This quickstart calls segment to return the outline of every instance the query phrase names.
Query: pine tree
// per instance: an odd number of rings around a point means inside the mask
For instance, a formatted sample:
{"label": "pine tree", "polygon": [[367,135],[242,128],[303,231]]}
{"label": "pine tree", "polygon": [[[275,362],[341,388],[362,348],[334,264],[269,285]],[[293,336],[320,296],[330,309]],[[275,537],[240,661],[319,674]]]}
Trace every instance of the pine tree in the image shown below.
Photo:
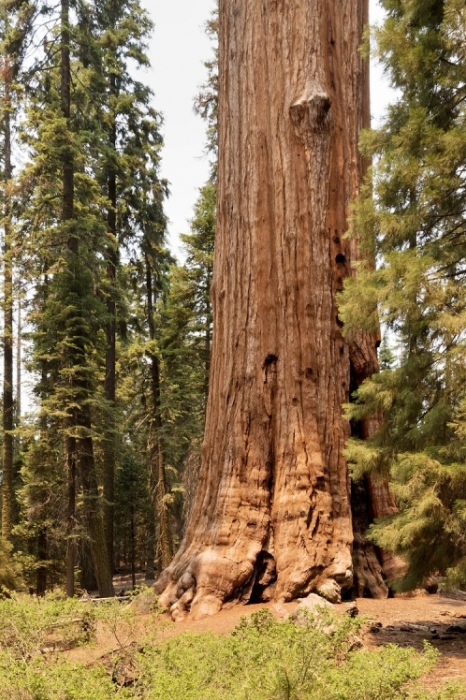
{"label": "pine tree", "polygon": [[107,407],[104,424],[103,457],[103,488],[104,492],[106,536],[109,558],[113,562],[114,498],[115,470],[117,465],[116,430],[117,403],[116,350],[118,312],[122,312],[121,306],[124,296],[120,293],[118,279],[120,247],[132,245],[132,239],[138,235],[131,228],[135,213],[133,198],[139,169],[146,167],[142,152],[147,151],[148,160],[153,162],[152,152],[160,147],[159,116],[151,106],[152,91],[134,77],[137,69],[147,65],[146,44],[152,25],[146,12],[142,9],[138,0],[100,0],[91,7],[84,6],[81,21],[87,25],[90,54],[87,59],[92,70],[95,95],[94,111],[96,124],[100,124],[101,132],[98,147],[102,150],[98,162],[98,179],[108,198],[106,215],[108,241],[105,252],[106,264],[106,277],[101,286],[107,305],[106,344],[104,391]]}
{"label": "pine tree", "polygon": [[204,63],[207,73],[207,80],[201,87],[200,91],[196,97],[194,104],[195,112],[201,116],[206,122],[207,126],[207,141],[205,150],[211,159],[211,172],[210,181],[215,182],[217,178],[218,138],[218,49],[219,15],[218,2],[217,1],[215,7],[205,27],[206,33],[213,43],[213,57]]}
{"label": "pine tree", "polygon": [[[59,15],[50,9],[49,29],[53,27],[51,34],[44,38],[35,73],[34,88],[29,95],[26,124],[22,133],[29,152],[30,161],[23,175],[24,188],[29,188],[29,198],[23,216],[28,232],[27,248],[36,291],[35,305],[30,320],[33,325],[34,367],[42,377],[37,387],[41,400],[39,427],[43,445],[54,440],[53,427],[63,442],[65,458],[59,462],[68,488],[66,513],[67,571],[67,591],[72,595],[74,588],[79,495],[81,520],[93,553],[94,565],[101,594],[110,595],[112,590],[109,568],[102,547],[103,532],[94,445],[93,416],[96,412],[98,371],[102,340],[101,333],[104,306],[95,291],[102,264],[99,254],[103,249],[105,229],[99,217],[104,200],[92,175],[92,140],[87,126],[85,106],[91,98],[87,84],[89,75],[78,56],[79,29],[71,21],[70,6],[66,0],[61,4]],[[35,483],[38,479],[25,474],[25,483]],[[35,461],[28,460],[29,469]]]}
{"label": "pine tree", "polygon": [[[379,314],[394,347],[393,359],[382,372],[365,382],[355,395],[356,402],[349,407],[349,416],[354,422],[378,413],[384,415],[381,427],[367,444],[351,441],[348,452],[357,473],[391,474],[400,512],[372,529],[376,543],[406,557],[407,567],[402,586],[412,588],[426,580],[430,573],[449,573],[453,581],[466,583],[465,499],[466,471],[464,442],[466,407],[464,396],[466,308],[465,286],[465,249],[466,80],[464,33],[466,9],[459,0],[382,0],[388,17],[375,33],[377,55],[382,62],[397,96],[379,130],[365,134],[363,146],[366,156],[375,158],[373,172],[357,205],[353,223],[354,233],[365,245],[369,262],[360,268],[358,277],[347,280],[340,313],[348,330],[362,327],[373,329]],[[377,270],[369,263],[374,254],[378,262]]]}
{"label": "pine tree", "polygon": [[[189,511],[197,479],[197,467],[204,427],[208,388],[213,324],[210,291],[212,281],[216,210],[216,186],[210,182],[201,189],[191,222],[191,233],[181,236],[186,253],[186,259],[182,266],[176,265],[171,268],[168,293],[162,312],[162,323],[160,344],[163,363],[162,408],[165,418],[164,442],[166,446],[168,462],[178,475],[183,487],[185,502],[181,507],[184,514]],[[180,513],[177,518],[178,535],[181,535],[185,516]]]}
{"label": "pine tree", "polygon": [[137,291],[136,298],[144,313],[139,321],[142,334],[137,341],[147,372],[143,394],[145,406],[145,433],[144,458],[147,469],[147,481],[153,509],[152,515],[149,519],[150,542],[154,540],[157,525],[157,542],[155,555],[160,565],[170,561],[172,554],[172,531],[169,514],[166,458],[163,437],[164,424],[161,400],[162,384],[161,372],[159,306],[162,301],[165,290],[168,256],[165,244],[166,220],[163,210],[163,201],[167,194],[167,183],[160,179],[159,172],[161,140],[159,129],[160,118],[152,109],[141,120],[133,120],[133,131],[123,153],[132,167],[132,176],[126,190],[126,211],[123,220],[126,230],[132,229],[136,235],[127,242],[133,283]]}
{"label": "pine tree", "polygon": [[209,180],[200,190],[190,225],[191,233],[181,234],[186,256],[183,265],[172,265],[168,282],[168,290],[161,313],[160,349],[162,362],[162,392],[161,399],[164,422],[163,436],[170,479],[172,521],[175,539],[181,538],[196,489],[207,399],[213,326],[210,288],[212,283],[217,191],[218,94],[218,5],[206,25],[206,32],[214,44],[212,58],[205,63],[208,78],[194,101],[195,110],[207,123],[207,141],[205,151],[210,160],[211,170]]}
{"label": "pine tree", "polygon": [[2,218],[3,238],[3,296],[2,300],[3,316],[3,404],[2,408],[3,422],[2,477],[2,540],[6,543],[10,543],[14,518],[14,442],[13,357],[13,327],[14,305],[13,291],[14,243],[13,190],[13,130],[20,92],[18,82],[28,41],[30,37],[31,25],[34,14],[34,5],[28,0],[3,0],[0,4],[0,48],[1,60],[0,77],[3,90],[1,99],[2,165],[2,196],[3,214]]}
{"label": "pine tree", "polygon": [[[67,542],[67,593],[73,594],[77,565],[87,581],[91,555],[101,595],[111,594],[110,565],[113,543],[113,492],[115,453],[122,454],[117,465],[139,464],[141,437],[133,435],[122,450],[123,436],[117,438],[116,426],[124,412],[116,387],[116,367],[124,380],[127,368],[117,364],[118,331],[120,348],[125,344],[125,326],[128,322],[124,284],[131,280],[131,269],[139,269],[138,285],[145,285],[145,241],[149,231],[159,231],[156,246],[149,256],[157,268],[165,224],[161,205],[167,189],[158,174],[161,144],[160,117],[151,105],[152,92],[134,77],[136,68],[147,63],[144,44],[152,23],[136,1],[89,3],[82,1],[69,6],[65,1],[58,16],[55,7],[44,6],[49,34],[42,35],[38,24],[35,35],[41,39],[31,71],[34,87],[28,94],[26,121],[22,134],[29,158],[21,180],[23,193],[22,226],[26,236],[23,252],[34,296],[28,318],[33,346],[31,367],[39,378],[35,391],[40,400],[39,418],[25,435],[27,450],[23,472],[21,535],[25,537],[33,557],[27,564],[31,576],[35,574],[38,593],[43,591],[46,575],[54,580],[63,573],[63,542]],[[120,266],[119,249],[124,245],[127,264]],[[141,512],[147,513],[147,499],[141,498]],[[105,539],[101,511],[106,513]],[[150,332],[147,326],[142,331],[146,341]]]}
{"label": "pine tree", "polygon": [[[87,271],[79,227],[79,222],[75,217],[75,169],[74,140],[71,130],[71,112],[70,13],[69,0],[61,0],[61,62],[60,102],[63,125],[63,140],[60,151],[62,178],[62,202],[61,221],[62,233],[66,238],[62,273],[56,275],[57,287],[57,300],[64,310],[65,333],[58,333],[63,356],[62,376],[66,379],[71,390],[64,406],[68,427],[65,444],[68,473],[70,523],[74,517],[76,496],[76,478],[78,469],[83,491],[83,510],[91,543],[92,556],[100,595],[105,596],[114,594],[99,502],[97,473],[95,465],[91,408],[92,392],[92,377],[89,370],[89,358],[93,348],[91,332],[93,325],[88,323],[87,316],[93,305],[93,281]],[[73,594],[71,585],[67,593]]]}
{"label": "pine tree", "polygon": [[[166,225],[161,204],[166,193],[165,186],[158,178],[157,168],[148,171],[145,178],[141,170],[139,183],[140,208],[136,208],[135,230],[141,236],[132,242],[132,261],[121,268],[121,274],[126,278],[128,307],[125,323],[125,335],[119,343],[119,373],[121,384],[118,394],[123,420],[124,439],[122,469],[118,483],[127,483],[136,468],[147,489],[137,497],[138,503],[132,502],[132,519],[137,513],[145,533],[141,550],[145,548],[146,572],[148,578],[154,578],[154,558],[168,560],[171,556],[172,527],[169,504],[170,498],[168,491],[165,434],[165,416],[162,406],[162,387],[164,380],[160,348],[161,326],[160,310],[166,294],[168,269],[170,258],[164,244]],[[116,501],[126,497],[117,490]],[[121,552],[124,547],[119,540],[116,548]],[[147,509],[147,499],[151,499],[151,507]]]}

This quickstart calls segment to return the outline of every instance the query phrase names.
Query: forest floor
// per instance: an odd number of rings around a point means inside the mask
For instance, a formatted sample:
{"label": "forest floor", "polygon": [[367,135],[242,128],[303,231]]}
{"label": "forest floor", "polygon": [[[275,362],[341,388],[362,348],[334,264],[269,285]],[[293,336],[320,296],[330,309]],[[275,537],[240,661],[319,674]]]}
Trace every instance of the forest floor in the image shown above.
{"label": "forest floor", "polygon": [[[361,637],[363,643],[368,649],[390,644],[422,650],[426,639],[440,654],[435,668],[422,679],[426,688],[435,688],[453,680],[466,680],[466,601],[454,599],[437,594],[430,595],[423,592],[382,600],[356,599],[359,616],[365,620]],[[189,619],[174,624],[167,613],[159,614],[147,613],[143,605],[139,607],[137,601],[128,606],[122,603],[122,615],[98,626],[95,643],[91,646],[80,647],[66,652],[72,659],[90,664],[99,663],[114,659],[115,652],[121,658],[120,668],[124,677],[132,671],[125,662],[126,650],[128,663],[135,648],[151,639],[154,643],[187,632],[202,633],[210,631],[216,634],[225,634],[233,630],[240,622],[242,617],[247,617],[266,607],[279,619],[293,612],[297,603],[279,604],[238,605],[223,610],[215,616],[196,621]],[[336,614],[344,612],[345,604],[335,606]]]}
{"label": "forest floor", "polygon": [[364,599],[357,599],[359,614],[368,619],[363,639],[364,643],[370,648],[390,644],[422,650],[425,640],[437,649],[440,655],[437,663],[433,670],[424,677],[423,682],[426,687],[435,688],[447,681],[458,680],[466,680],[466,602],[452,599],[436,594],[430,595],[420,592],[409,596],[402,596],[384,600]]}

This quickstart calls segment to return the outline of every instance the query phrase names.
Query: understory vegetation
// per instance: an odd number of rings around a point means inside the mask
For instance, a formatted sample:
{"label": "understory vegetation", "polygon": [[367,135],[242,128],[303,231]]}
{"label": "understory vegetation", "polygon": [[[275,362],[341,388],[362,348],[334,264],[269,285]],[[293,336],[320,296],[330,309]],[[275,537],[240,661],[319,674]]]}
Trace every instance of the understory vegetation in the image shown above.
{"label": "understory vegetation", "polygon": [[[465,700],[466,687],[450,687],[431,692],[424,689],[419,678],[436,664],[436,651],[427,646],[421,655],[411,649],[388,646],[376,651],[358,648],[358,635],[362,622],[348,617],[336,618],[331,615],[308,619],[308,624],[300,626],[291,621],[278,623],[266,609],[254,614],[249,620],[244,619],[229,635],[185,634],[163,641],[164,626],[157,610],[148,616],[148,634],[136,644],[132,642],[134,629],[142,619],[135,610],[114,600],[104,604],[47,597],[24,602],[16,598],[0,601],[0,700],[108,700],[112,698],[139,698],[143,700],[224,700],[303,700],[320,697],[330,700],[421,700]],[[72,650],[78,646],[92,648],[98,632],[104,630],[111,639],[115,651],[89,663],[74,661]]]}

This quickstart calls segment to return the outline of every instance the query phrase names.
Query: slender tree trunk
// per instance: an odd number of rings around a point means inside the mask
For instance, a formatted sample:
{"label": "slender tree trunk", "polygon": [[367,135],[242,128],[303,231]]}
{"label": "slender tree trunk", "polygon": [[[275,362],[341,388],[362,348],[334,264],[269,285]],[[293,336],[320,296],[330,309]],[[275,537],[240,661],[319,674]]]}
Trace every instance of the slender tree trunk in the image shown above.
{"label": "slender tree trunk", "polygon": [[[103,482],[105,531],[109,561],[114,568],[114,513],[116,449],[115,443],[116,379],[116,274],[118,262],[118,255],[116,247],[117,237],[117,222],[116,218],[117,200],[117,180],[114,166],[110,164],[107,184],[110,207],[108,211],[108,228],[113,240],[107,251],[107,271],[108,289],[107,310],[108,318],[106,330],[107,341],[105,387],[105,396],[108,406],[106,433],[106,438],[103,445],[104,455],[104,478]],[[111,150],[116,154],[117,139],[115,114],[113,114],[109,137]],[[116,76],[112,74],[110,87],[112,98],[117,98]]]}
{"label": "slender tree trunk", "polygon": [[[16,378],[14,405],[14,426],[15,430],[14,443],[14,484],[21,481],[21,475],[23,444],[22,434],[19,429],[21,424],[22,400],[22,332],[23,334],[22,320],[21,289],[17,289],[17,311],[16,315],[17,323],[17,327],[15,340],[16,346],[15,351],[16,361]],[[20,509],[18,501],[15,495],[14,502],[14,519],[16,523],[20,517]]]}
{"label": "slender tree trunk", "polygon": [[157,436],[156,441],[156,454],[157,472],[155,494],[155,500],[158,519],[158,553],[157,560],[160,566],[159,573],[170,564],[173,555],[172,544],[172,539],[170,527],[168,506],[166,500],[167,490],[166,481],[166,477],[161,439]]}
{"label": "slender tree trunk", "polygon": [[154,580],[156,572],[155,569],[155,563],[156,549],[155,545],[156,541],[156,529],[155,512],[153,507],[150,507],[147,519],[147,531],[146,554],[147,559],[145,576],[146,580]]}
{"label": "slender tree trunk", "polygon": [[130,561],[131,573],[132,589],[135,590],[136,586],[136,563],[135,546],[136,542],[135,531],[135,510],[133,501],[132,500],[130,510]]}
{"label": "slender tree trunk", "polygon": [[78,448],[80,472],[83,489],[84,504],[83,509],[90,540],[92,559],[98,587],[99,595],[103,597],[110,597],[114,595],[112,576],[108,555],[97,480],[96,473],[92,438],[88,436],[91,428],[90,412],[85,408],[79,425],[85,429],[83,437],[78,440]]}
{"label": "slender tree trunk", "polygon": [[22,401],[22,334],[23,330],[22,325],[22,310],[21,297],[18,298],[17,315],[16,353],[16,403],[15,412],[16,418],[15,423],[18,427],[21,421]]}
{"label": "slender tree trunk", "polygon": [[[67,595],[71,597],[74,593],[75,555],[75,544],[73,534],[75,523],[76,497],[76,438],[72,435],[68,435],[65,440],[67,475],[67,539],[66,582]],[[61,106],[63,115],[69,122],[71,105],[70,78],[70,42],[69,19],[69,0],[62,0],[61,5]],[[64,155],[62,165],[62,222],[69,225],[73,218],[74,200],[74,164],[71,156]],[[71,254],[77,256],[79,253],[77,237],[69,231],[68,246]],[[75,412],[72,408],[67,423],[67,428],[72,434],[76,421]]]}
{"label": "slender tree trunk", "polygon": [[11,542],[14,512],[14,439],[13,435],[14,421],[13,378],[13,283],[12,238],[11,187],[12,171],[11,148],[11,97],[10,92],[11,68],[8,58],[4,58],[3,70],[4,88],[3,128],[4,184],[3,191],[4,205],[3,209],[4,225],[3,256],[3,409],[3,443],[2,466],[2,538],[4,542]]}
{"label": "slender tree trunk", "polygon": [[65,443],[67,474],[67,527],[66,556],[66,593],[68,597],[73,597],[75,592],[76,545],[75,531],[76,519],[76,441],[74,437],[68,436]]}
{"label": "slender tree trunk", "polygon": [[351,347],[343,337],[335,298],[345,275],[351,274],[351,247],[344,238],[351,201],[358,191],[362,166],[357,149],[358,135],[366,120],[367,73],[358,51],[367,14],[367,0],[341,0],[337,7],[326,0],[264,3],[260,0],[220,0],[220,54],[218,212],[213,288],[214,332],[207,418],[198,491],[184,541],[171,566],[164,572],[156,586],[175,617],[182,617],[190,607],[194,616],[216,612],[225,601],[256,599],[258,591],[285,601],[329,585],[337,592],[353,584],[350,482],[343,450],[350,429],[342,417],[341,403],[349,400]]}
{"label": "slender tree trunk", "polygon": [[36,595],[41,596],[45,595],[47,588],[47,566],[46,564],[48,552],[47,528],[43,526],[39,531],[37,541],[38,549],[37,551],[40,564],[37,570],[36,581]]}
{"label": "slender tree trunk", "polygon": [[[40,563],[36,575],[36,594],[39,596],[45,595],[47,588],[48,568],[47,564],[48,552],[48,546],[47,527],[44,523],[44,513],[39,513],[39,529],[37,537],[37,556]],[[66,585],[67,595],[73,596],[74,592],[68,593],[68,581],[69,577],[68,572],[68,553],[69,541],[68,534],[70,530],[70,519],[67,513],[66,530],[67,537],[66,548]],[[40,385],[43,392],[47,384],[47,362],[43,357],[40,362],[41,364],[41,380]],[[47,433],[47,419],[44,412],[41,412],[39,421],[40,433],[39,439],[42,441]],[[47,294],[48,278],[45,274],[43,286],[44,298]],[[44,498],[39,495],[35,505],[39,502],[42,507],[44,507]],[[74,581],[74,562],[72,568],[73,583]],[[70,501],[68,496],[68,507]],[[18,319],[18,325],[21,325]]]}
{"label": "slender tree trunk", "polygon": [[[151,382],[152,414],[150,424],[149,448],[150,460],[149,476],[150,482],[150,488],[157,516],[158,524],[157,558],[158,574],[169,565],[173,555],[168,506],[166,500],[167,490],[163,451],[161,436],[162,422],[160,396],[160,375],[159,358],[152,352],[150,356],[151,368]],[[154,288],[151,261],[146,253],[146,278],[148,319],[150,340],[155,342],[156,338],[154,319]]]}
{"label": "slender tree trunk", "polygon": [[[116,395],[116,344],[115,301],[109,299],[107,303],[107,309],[110,319],[107,324],[107,343],[105,389],[105,397],[108,403],[106,434],[103,446],[104,460],[104,476],[103,480],[104,512],[105,531],[109,561],[113,570],[114,564],[114,517],[116,449],[115,444],[115,434],[116,430],[115,419]],[[108,272],[110,281],[110,274],[114,274],[115,268],[109,263],[108,268],[113,267],[113,273]],[[116,279],[113,275],[113,284]]]}
{"label": "slender tree trunk", "polygon": [[[104,478],[103,483],[105,531],[109,561],[114,567],[114,510],[115,488],[115,471],[116,457],[115,436],[116,428],[115,421],[116,399],[116,312],[115,293],[117,258],[117,252],[113,248],[108,251],[107,276],[110,289],[107,305],[108,320],[106,330],[107,341],[105,387],[105,396],[108,406],[106,434],[103,446],[104,456]],[[112,205],[116,207],[116,181],[113,176],[109,181],[109,197],[111,197]],[[109,213],[108,219],[110,232],[116,235],[116,219],[115,212],[113,208]]]}
{"label": "slender tree trunk", "polygon": [[97,590],[98,586],[93,560],[90,540],[87,538],[80,538],[77,544],[77,558],[80,575],[80,584],[82,589],[88,592]]}

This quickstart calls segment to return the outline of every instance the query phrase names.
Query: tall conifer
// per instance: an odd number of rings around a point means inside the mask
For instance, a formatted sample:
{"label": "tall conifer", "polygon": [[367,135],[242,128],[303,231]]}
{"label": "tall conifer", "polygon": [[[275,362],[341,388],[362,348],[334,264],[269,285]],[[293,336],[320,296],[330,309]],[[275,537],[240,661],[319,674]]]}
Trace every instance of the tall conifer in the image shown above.
{"label": "tall conifer", "polygon": [[[55,430],[64,442],[64,461],[60,460],[68,488],[65,535],[68,546],[67,563],[67,591],[73,594],[76,559],[76,541],[84,532],[93,552],[94,566],[101,595],[110,595],[112,590],[110,570],[102,547],[103,529],[94,447],[97,380],[104,307],[96,291],[100,270],[105,228],[99,219],[103,200],[93,176],[92,141],[86,119],[91,96],[88,90],[88,72],[79,57],[77,48],[80,38],[68,0],[63,0],[58,15],[50,8],[49,28],[54,28],[42,43],[42,54],[37,56],[34,91],[30,93],[24,138],[29,150],[30,161],[22,178],[29,190],[29,199],[23,215],[28,232],[27,250],[31,258],[36,292],[35,307],[30,319],[33,324],[34,366],[40,372],[41,380],[37,387],[41,400],[40,432],[42,444],[53,440]],[[37,479],[25,474],[26,484],[34,484]],[[50,463],[50,482],[57,468]],[[81,505],[79,519],[77,509],[79,494]],[[29,460],[29,467],[38,462]]]}
{"label": "tall conifer", "polygon": [[169,290],[162,313],[161,349],[165,374],[163,402],[165,415],[169,416],[165,433],[165,442],[170,463],[182,478],[186,502],[183,510],[189,509],[197,476],[197,465],[204,426],[208,388],[213,327],[210,289],[212,280],[216,209],[216,185],[209,181],[200,191],[191,222],[191,232],[181,236],[186,254],[185,263],[171,267]]}
{"label": "tall conifer", "polygon": [[[466,8],[459,0],[382,0],[387,15],[383,24],[375,33],[377,52],[397,95],[381,128],[364,136],[363,147],[366,155],[375,157],[373,188],[369,180],[355,211],[353,231],[365,243],[370,257],[375,252],[379,267],[361,266],[359,277],[347,279],[340,309],[348,330],[360,327],[373,328],[379,312],[394,349],[394,359],[382,372],[366,382],[358,391],[348,415],[355,421],[378,412],[385,418],[376,435],[364,445],[352,440],[348,451],[357,472],[374,471],[391,474],[400,512],[373,530],[377,543],[405,556],[408,564],[403,586],[413,587],[433,573],[450,571],[452,578],[466,583],[465,492],[466,487],[465,400],[466,264],[466,191],[464,177],[466,165],[466,71],[464,35]],[[376,233],[376,249],[372,249],[374,229]]]}
{"label": "tall conifer", "polygon": [[8,543],[11,539],[14,515],[14,440],[13,436],[14,420],[13,377],[13,321],[14,313],[13,284],[13,255],[14,233],[13,206],[13,130],[19,95],[17,83],[29,37],[34,10],[34,4],[28,0],[1,0],[0,5],[1,61],[0,72],[2,88],[1,103],[2,158],[2,193],[3,215],[2,221],[3,235],[3,293],[2,298],[3,320],[3,407],[2,496],[2,540]]}
{"label": "tall conifer", "polygon": [[97,176],[107,196],[107,211],[106,280],[102,286],[107,306],[105,375],[104,392],[107,405],[103,446],[103,485],[105,505],[106,538],[110,559],[113,560],[114,500],[115,496],[117,385],[116,365],[117,359],[117,330],[118,314],[122,312],[124,294],[120,294],[118,277],[121,246],[137,250],[137,239],[142,237],[141,220],[136,224],[141,206],[137,191],[138,185],[147,170],[157,171],[161,141],[159,132],[160,118],[151,105],[152,91],[136,77],[138,69],[149,65],[146,45],[152,25],[147,13],[142,9],[138,0],[98,0],[88,15],[96,52],[93,67],[95,85],[101,94],[94,107],[97,120],[102,124],[101,147]]}

